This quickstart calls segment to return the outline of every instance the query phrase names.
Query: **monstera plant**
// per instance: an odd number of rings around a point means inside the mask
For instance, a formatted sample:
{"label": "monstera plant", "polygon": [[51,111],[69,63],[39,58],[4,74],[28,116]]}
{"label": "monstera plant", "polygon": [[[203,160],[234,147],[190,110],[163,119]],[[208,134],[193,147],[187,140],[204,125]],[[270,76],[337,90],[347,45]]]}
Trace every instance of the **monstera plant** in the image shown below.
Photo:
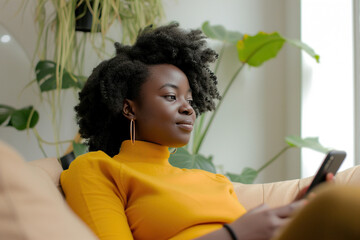
{"label": "monstera plant", "polygon": [[[239,74],[246,65],[254,67],[259,67],[265,62],[276,57],[278,53],[282,48],[284,44],[289,44],[306,52],[319,63],[319,56],[308,45],[297,40],[285,38],[276,32],[272,33],[268,33],[260,32],[253,36],[233,31],[226,30],[226,28],[220,25],[210,25],[208,21],[202,24],[202,30],[207,37],[221,42],[222,46],[214,70],[215,74],[217,73],[220,63],[223,59],[224,50],[228,47],[236,49],[238,56],[238,60],[232,63],[238,65],[230,80],[222,93],[222,99],[219,100],[214,111],[209,113],[203,114],[197,118],[192,137],[191,145],[178,149],[175,154],[171,154],[170,163],[175,166],[188,169],[196,168],[206,170],[212,172],[216,172],[216,168],[212,160],[212,156],[206,157],[199,152],[206,136],[212,124],[234,81],[238,79]],[[308,138],[302,139],[296,136],[289,136],[285,138],[284,148],[279,151],[275,156],[270,159],[262,166],[257,169],[248,168],[244,168],[240,174],[236,173],[224,173],[233,181],[247,183],[253,183],[258,174],[278,158],[282,154],[291,148],[296,147],[300,148],[303,147],[326,153],[328,150],[319,143],[318,138]]]}

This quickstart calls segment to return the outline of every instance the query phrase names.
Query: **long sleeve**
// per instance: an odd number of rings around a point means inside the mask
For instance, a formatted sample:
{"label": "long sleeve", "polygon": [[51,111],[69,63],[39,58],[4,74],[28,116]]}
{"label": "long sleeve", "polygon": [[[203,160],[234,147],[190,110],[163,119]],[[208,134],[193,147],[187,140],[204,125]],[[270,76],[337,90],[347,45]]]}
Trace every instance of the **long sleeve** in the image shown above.
{"label": "long sleeve", "polygon": [[[124,208],[126,201],[116,183],[113,177],[113,173],[114,169],[108,167],[109,165],[105,163],[107,159],[99,161],[91,161],[91,159],[78,159],[71,164],[69,171],[64,171],[61,177],[61,182],[67,201],[70,206],[76,213],[95,233],[101,240],[129,240],[133,238],[125,213]],[[113,160],[109,157],[109,161]]]}

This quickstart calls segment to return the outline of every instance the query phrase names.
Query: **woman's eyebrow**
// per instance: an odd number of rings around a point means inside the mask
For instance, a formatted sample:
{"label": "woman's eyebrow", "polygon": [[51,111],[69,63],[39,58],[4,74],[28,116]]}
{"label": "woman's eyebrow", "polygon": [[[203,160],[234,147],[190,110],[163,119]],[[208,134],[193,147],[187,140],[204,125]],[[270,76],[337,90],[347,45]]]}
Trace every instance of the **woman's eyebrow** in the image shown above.
{"label": "woman's eyebrow", "polygon": [[176,89],[178,89],[178,86],[174,84],[168,83],[167,83],[163,85],[159,88],[159,90],[166,87],[170,87]]}
{"label": "woman's eyebrow", "polygon": [[[175,89],[179,89],[179,87],[177,85],[169,83],[167,83],[163,85],[159,88],[159,90],[166,87],[170,87]],[[188,92],[192,92],[191,88],[189,88]]]}

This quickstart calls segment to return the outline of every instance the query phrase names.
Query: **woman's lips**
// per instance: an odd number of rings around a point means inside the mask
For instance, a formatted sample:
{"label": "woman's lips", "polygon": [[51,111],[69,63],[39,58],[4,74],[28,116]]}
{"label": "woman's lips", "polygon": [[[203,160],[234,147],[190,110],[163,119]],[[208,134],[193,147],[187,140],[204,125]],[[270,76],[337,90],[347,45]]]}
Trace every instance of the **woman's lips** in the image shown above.
{"label": "woman's lips", "polygon": [[182,129],[186,131],[187,131],[191,132],[193,129],[193,124],[190,122],[181,122],[177,123],[177,126]]}

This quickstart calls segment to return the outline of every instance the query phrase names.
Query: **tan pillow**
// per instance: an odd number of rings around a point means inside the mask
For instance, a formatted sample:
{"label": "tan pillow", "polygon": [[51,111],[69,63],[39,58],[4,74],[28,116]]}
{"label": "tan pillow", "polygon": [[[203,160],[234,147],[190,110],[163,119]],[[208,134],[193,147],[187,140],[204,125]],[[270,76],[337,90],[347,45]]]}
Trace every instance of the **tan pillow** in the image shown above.
{"label": "tan pillow", "polygon": [[94,235],[66,204],[64,200],[54,184],[46,178],[51,178],[45,174],[38,174],[31,168],[35,168],[24,161],[20,155],[14,150],[0,141],[0,239],[13,240],[23,239],[32,240],[62,240],[66,239],[87,240],[97,239]]}

